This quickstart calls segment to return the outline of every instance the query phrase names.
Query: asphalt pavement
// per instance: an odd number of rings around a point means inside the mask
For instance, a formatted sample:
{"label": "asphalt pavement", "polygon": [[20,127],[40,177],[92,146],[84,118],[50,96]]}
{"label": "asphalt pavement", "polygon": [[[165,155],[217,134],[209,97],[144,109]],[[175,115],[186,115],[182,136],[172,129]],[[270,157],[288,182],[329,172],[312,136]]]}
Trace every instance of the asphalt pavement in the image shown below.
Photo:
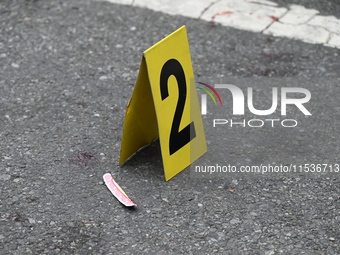
{"label": "asphalt pavement", "polygon": [[[339,49],[279,37],[243,31],[177,15],[173,16],[143,8],[115,4],[103,1],[67,0],[52,1],[32,0],[4,0],[0,4],[0,254],[261,254],[265,255],[284,254],[340,254],[340,173],[335,170],[339,165],[340,73]],[[196,162],[169,181],[165,183],[160,149],[158,140],[139,152],[122,166],[118,165],[125,110],[133,90],[144,51],[182,25],[187,26],[195,79],[210,84],[235,84],[246,94],[248,86],[254,89],[254,108],[269,109],[272,87],[282,88],[287,87],[302,87],[311,92],[311,100],[304,105],[313,115],[305,116],[298,107],[288,106],[286,117],[281,114],[280,105],[270,118],[279,119],[272,128],[267,116],[255,116],[248,111],[241,117],[232,116],[230,109],[232,100],[226,90],[219,90],[226,105],[219,107],[208,101],[208,113],[203,119],[209,151]],[[195,171],[196,166],[217,166],[223,166],[278,166],[295,168],[297,172],[256,174],[244,172],[199,175]],[[103,183],[102,176],[108,172],[112,175],[138,207],[134,209],[125,208],[112,195]],[[316,1],[296,1],[292,2],[319,9],[323,15],[331,14],[339,16],[339,2],[329,1],[323,5]],[[213,126],[214,119],[236,120],[246,124],[237,126],[223,125]],[[297,120],[297,127],[285,127],[281,122],[285,119]],[[312,164],[322,166],[325,172],[312,171]],[[262,123],[258,119],[264,122],[264,127],[251,127]],[[282,7],[289,1],[278,1]]]}

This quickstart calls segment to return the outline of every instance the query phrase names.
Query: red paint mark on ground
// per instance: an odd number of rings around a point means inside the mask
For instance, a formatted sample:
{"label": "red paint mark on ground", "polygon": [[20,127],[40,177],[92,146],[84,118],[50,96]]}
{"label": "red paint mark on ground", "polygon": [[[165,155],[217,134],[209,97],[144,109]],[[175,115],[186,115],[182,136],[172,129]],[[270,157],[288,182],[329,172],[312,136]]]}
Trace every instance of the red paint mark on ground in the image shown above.
{"label": "red paint mark on ground", "polygon": [[70,159],[70,163],[86,168],[89,167],[96,165],[98,162],[98,160],[93,154],[89,153],[78,153],[77,155]]}
{"label": "red paint mark on ground", "polygon": [[270,16],[268,17],[275,21],[279,21],[279,18],[275,16]]}
{"label": "red paint mark on ground", "polygon": [[26,217],[21,214],[17,213],[16,213],[12,215],[12,220],[16,222],[24,222],[26,219]]}
{"label": "red paint mark on ground", "polygon": [[225,15],[230,15],[234,13],[231,11],[222,11],[224,12],[217,13],[212,16],[210,22],[213,22],[211,23],[215,22],[215,18],[218,16]]}

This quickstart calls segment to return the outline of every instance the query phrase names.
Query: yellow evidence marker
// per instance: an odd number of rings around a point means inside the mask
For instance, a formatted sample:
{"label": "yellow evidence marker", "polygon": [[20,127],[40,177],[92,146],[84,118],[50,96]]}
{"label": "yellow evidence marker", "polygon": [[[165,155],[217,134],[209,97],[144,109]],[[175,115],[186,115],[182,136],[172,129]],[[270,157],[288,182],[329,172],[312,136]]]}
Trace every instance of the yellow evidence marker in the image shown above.
{"label": "yellow evidence marker", "polygon": [[187,27],[183,26],[144,52],[136,84],[131,99],[127,108],[125,117],[122,140],[120,158],[120,164],[122,164],[137,151],[159,137],[163,163],[165,179],[167,181],[183,170],[204,154],[207,150],[205,135],[194,78],[194,74],[192,66],[186,28]]}

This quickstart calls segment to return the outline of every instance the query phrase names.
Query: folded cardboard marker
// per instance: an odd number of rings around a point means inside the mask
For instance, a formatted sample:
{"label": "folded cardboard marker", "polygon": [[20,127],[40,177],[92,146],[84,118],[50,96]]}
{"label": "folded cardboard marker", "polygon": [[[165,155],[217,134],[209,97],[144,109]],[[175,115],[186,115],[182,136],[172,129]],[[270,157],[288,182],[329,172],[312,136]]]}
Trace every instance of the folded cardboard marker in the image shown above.
{"label": "folded cardboard marker", "polygon": [[144,52],[143,55],[138,77],[131,99],[127,108],[124,124],[120,158],[120,164],[122,164],[137,151],[159,137],[165,177],[167,181],[187,167],[201,156],[207,151],[206,143],[203,125],[194,78],[187,35],[185,25]]}

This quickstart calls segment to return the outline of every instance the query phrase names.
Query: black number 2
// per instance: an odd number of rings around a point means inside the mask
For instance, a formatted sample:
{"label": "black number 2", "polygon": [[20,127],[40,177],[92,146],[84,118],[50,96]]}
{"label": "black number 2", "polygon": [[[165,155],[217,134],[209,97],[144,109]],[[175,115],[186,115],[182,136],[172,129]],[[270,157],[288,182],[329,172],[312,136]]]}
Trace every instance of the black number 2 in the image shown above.
{"label": "black number 2", "polygon": [[171,155],[180,149],[196,137],[194,122],[192,122],[186,126],[186,127],[179,131],[179,128],[185,104],[187,93],[185,74],[183,69],[180,63],[175,59],[171,59],[166,62],[162,68],[160,78],[160,87],[161,97],[163,101],[169,96],[168,83],[168,79],[172,74],[176,78],[179,92],[179,96],[172,124],[169,141],[169,145],[170,155]]}

